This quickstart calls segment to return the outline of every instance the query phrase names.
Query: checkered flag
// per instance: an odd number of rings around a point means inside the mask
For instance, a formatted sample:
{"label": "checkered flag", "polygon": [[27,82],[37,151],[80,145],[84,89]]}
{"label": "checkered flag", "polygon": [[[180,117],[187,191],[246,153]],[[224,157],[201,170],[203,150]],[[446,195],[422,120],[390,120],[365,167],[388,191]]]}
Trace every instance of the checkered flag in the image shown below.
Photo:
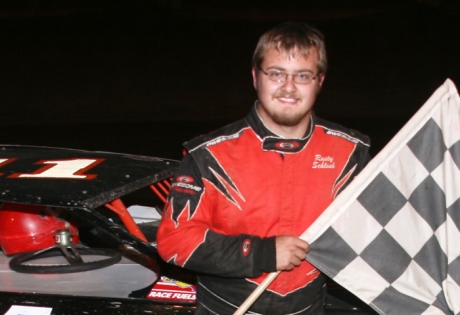
{"label": "checkered flag", "polygon": [[367,303],[380,314],[411,315],[445,314],[460,315],[460,99],[453,83],[448,79],[389,143],[336,199],[302,237],[312,245],[307,259],[338,283]]}

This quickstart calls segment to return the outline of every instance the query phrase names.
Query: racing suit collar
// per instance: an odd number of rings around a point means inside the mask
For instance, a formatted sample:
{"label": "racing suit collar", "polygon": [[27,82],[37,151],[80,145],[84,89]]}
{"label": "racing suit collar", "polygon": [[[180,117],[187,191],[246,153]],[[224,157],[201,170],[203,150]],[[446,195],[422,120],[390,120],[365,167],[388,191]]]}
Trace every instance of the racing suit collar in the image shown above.
{"label": "racing suit collar", "polygon": [[278,135],[271,131],[263,122],[256,110],[258,101],[257,100],[248,115],[246,116],[246,120],[248,124],[262,141],[262,149],[268,151],[276,151],[282,153],[296,153],[301,151],[305,147],[309,140],[312,134],[313,129],[316,115],[312,112],[310,123],[307,129],[306,133],[303,138],[286,138]]}

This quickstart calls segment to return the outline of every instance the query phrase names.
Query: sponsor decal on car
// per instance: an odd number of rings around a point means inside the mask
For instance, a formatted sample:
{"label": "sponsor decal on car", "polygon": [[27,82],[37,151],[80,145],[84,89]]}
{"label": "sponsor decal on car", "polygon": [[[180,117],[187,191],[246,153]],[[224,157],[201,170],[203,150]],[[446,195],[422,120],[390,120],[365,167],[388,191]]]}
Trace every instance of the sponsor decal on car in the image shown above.
{"label": "sponsor decal on car", "polygon": [[175,302],[179,302],[194,303],[196,300],[196,288],[194,285],[166,277],[162,276],[153,287],[147,295],[147,298],[157,300]]}

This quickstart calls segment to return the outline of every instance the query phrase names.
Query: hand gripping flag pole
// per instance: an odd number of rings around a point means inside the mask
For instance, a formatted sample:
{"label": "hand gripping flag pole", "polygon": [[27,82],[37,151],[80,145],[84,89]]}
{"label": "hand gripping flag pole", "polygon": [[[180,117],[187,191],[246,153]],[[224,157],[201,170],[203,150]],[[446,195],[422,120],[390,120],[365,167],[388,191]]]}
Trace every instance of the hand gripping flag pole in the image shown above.
{"label": "hand gripping flag pole", "polygon": [[[310,244],[310,251],[307,255],[307,260],[339,284],[369,305],[380,315],[397,315],[460,314],[460,244],[458,240],[460,236],[460,169],[460,98],[453,82],[447,80],[385,147],[332,203],[308,229],[301,237]],[[258,287],[234,314],[243,314],[279,274],[273,273]]]}
{"label": "hand gripping flag pole", "polygon": [[[251,306],[257,299],[268,287],[276,278],[280,273],[282,271],[277,271],[279,272],[273,272],[269,274],[249,296],[235,312],[233,315],[243,315]],[[307,230],[299,237],[302,239],[306,241],[307,241],[308,237]]]}

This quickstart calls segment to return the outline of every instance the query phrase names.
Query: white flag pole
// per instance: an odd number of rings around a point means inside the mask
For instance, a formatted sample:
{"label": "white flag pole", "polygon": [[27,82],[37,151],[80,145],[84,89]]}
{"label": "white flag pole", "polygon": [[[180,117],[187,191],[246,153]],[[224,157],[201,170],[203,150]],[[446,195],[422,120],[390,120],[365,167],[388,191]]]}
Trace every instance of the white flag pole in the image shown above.
{"label": "white flag pole", "polygon": [[236,311],[233,315],[243,315],[257,299],[266,289],[276,278],[280,272],[280,271],[276,272],[273,272],[268,275],[263,281],[251,294]]}

